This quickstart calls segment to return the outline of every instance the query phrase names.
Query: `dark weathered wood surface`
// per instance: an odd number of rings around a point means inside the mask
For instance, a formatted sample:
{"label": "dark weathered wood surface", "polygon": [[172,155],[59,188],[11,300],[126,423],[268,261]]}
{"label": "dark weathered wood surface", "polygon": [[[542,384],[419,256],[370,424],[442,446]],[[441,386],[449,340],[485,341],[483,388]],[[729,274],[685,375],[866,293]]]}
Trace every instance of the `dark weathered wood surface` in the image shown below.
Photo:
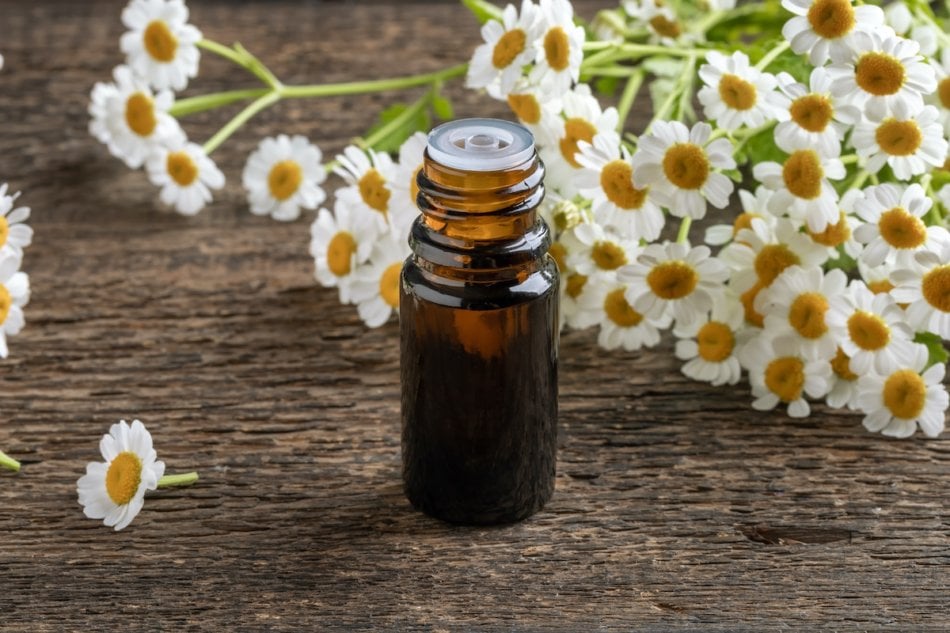
{"label": "dark weathered wood surface", "polygon": [[[819,411],[804,422],[750,410],[748,388],[718,389],[690,382],[679,374],[670,346],[638,354],[600,352],[589,332],[563,336],[558,489],[547,510],[521,525],[491,529],[454,528],[413,512],[401,493],[398,422],[398,344],[396,324],[369,331],[312,278],[307,221],[283,224],[249,215],[239,185],[243,160],[261,136],[282,131],[306,134],[331,155],[363,130],[392,95],[285,103],[264,114],[215,155],[230,182],[215,204],[191,220],[162,209],[147,178],[112,159],[86,132],[88,90],[119,62],[120,2],[5,2],[0,5],[6,67],[0,74],[0,178],[25,191],[22,202],[33,207],[36,237],[24,263],[34,285],[26,330],[11,341],[11,357],[0,364],[0,447],[24,461],[21,474],[0,473],[0,630],[248,629],[539,630],[772,630],[800,624],[811,630],[938,630],[947,627],[950,547],[950,439],[895,441],[864,433],[856,416]],[[190,1],[194,22],[216,40],[244,42],[290,82],[370,78],[438,68],[467,58],[479,38],[474,22],[454,3],[373,5],[302,2],[232,3]],[[170,471],[200,470],[198,486],[149,495],[143,513],[120,534],[82,516],[74,485],[111,422],[135,416],[147,422]],[[194,90],[207,91],[246,83],[243,75],[207,55]],[[454,84],[458,115],[503,114],[497,105]],[[206,138],[227,116],[219,112],[192,117],[186,125],[193,138]],[[577,2],[585,17],[607,2]]]}

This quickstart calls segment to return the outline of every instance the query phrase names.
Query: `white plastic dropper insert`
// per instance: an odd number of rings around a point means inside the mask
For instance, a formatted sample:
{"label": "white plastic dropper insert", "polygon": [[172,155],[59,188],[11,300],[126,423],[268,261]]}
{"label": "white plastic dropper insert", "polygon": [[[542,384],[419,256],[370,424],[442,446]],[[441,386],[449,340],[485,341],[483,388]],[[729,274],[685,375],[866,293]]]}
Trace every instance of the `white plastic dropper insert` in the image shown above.
{"label": "white plastic dropper insert", "polygon": [[505,120],[485,118],[470,118],[444,123],[431,131],[428,137],[427,152],[432,160],[447,167],[468,171],[496,171],[519,165],[530,159],[535,151],[533,136],[525,127]]}

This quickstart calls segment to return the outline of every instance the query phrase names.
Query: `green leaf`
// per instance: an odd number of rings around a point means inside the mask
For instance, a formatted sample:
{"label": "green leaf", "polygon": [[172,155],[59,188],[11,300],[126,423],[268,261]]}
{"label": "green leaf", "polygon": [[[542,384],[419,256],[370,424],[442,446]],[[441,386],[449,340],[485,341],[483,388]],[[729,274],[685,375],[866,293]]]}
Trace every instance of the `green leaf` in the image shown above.
{"label": "green leaf", "polygon": [[931,182],[933,190],[936,192],[940,191],[944,186],[950,184],[950,170],[942,169],[934,169],[932,172],[932,178]]}
{"label": "green leaf", "polygon": [[829,271],[833,269],[839,269],[847,273],[849,273],[857,269],[857,262],[839,247],[838,250],[839,254],[837,258],[826,263],[826,269]]}
{"label": "green leaf", "polygon": [[497,6],[485,0],[461,0],[462,4],[471,11],[481,25],[491,20],[502,21],[502,16],[503,10]]}
{"label": "green leaf", "polygon": [[601,94],[607,96],[613,96],[620,82],[618,77],[613,77],[605,76],[597,79],[594,84],[594,88]]}
{"label": "green leaf", "polygon": [[927,347],[929,355],[928,363],[928,367],[937,363],[946,364],[950,359],[950,355],[944,345],[940,336],[931,332],[918,332],[915,336],[914,341],[923,344]]}
{"label": "green leaf", "polygon": [[767,129],[749,138],[742,151],[743,156],[736,159],[741,163],[749,162],[753,165],[765,162],[775,162],[782,163],[786,160],[787,154],[777,147],[774,141],[774,129]]}
{"label": "green leaf", "polygon": [[[426,108],[422,108],[418,113],[411,117],[401,125],[392,130],[382,139],[372,147],[377,151],[393,153],[398,151],[400,146],[416,131],[428,131],[431,126],[431,118]],[[368,137],[381,128],[393,121],[409,108],[406,104],[397,103],[388,107],[380,113],[377,121],[368,131],[366,135]]]}
{"label": "green leaf", "polygon": [[435,115],[440,119],[445,121],[453,119],[454,113],[451,103],[447,98],[441,95],[436,95],[432,100],[432,109]]}
{"label": "green leaf", "polygon": [[666,77],[675,78],[680,76],[683,72],[684,60],[662,57],[650,57],[641,62],[641,67],[657,77]]}

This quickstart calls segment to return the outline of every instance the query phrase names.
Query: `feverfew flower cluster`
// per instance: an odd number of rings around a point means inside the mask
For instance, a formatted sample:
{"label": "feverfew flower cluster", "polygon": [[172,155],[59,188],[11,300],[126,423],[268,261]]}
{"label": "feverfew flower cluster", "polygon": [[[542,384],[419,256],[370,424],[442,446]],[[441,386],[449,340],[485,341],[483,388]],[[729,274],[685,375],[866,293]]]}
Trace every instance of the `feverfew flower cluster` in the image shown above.
{"label": "feverfew flower cluster", "polygon": [[25,248],[32,243],[33,230],[26,223],[30,216],[30,208],[16,205],[20,192],[8,196],[8,185],[5,183],[0,186],[0,358],[6,358],[8,354],[8,337],[18,334],[25,325],[23,308],[28,303],[30,296],[30,285],[28,275],[20,270]]}
{"label": "feverfew flower cluster", "polygon": [[[626,1],[624,17],[602,16],[601,31],[632,58],[652,44],[706,49],[703,54],[653,53],[645,65],[660,88],[652,90],[655,117],[639,137],[622,133],[631,98],[623,94],[619,108],[603,108],[588,84],[538,82],[543,33],[551,30],[554,4],[523,2],[520,12],[508,5],[500,21],[486,23],[469,71],[468,84],[506,102],[535,136],[548,171],[545,214],[557,237],[551,252],[562,271],[562,320],[570,328],[598,327],[601,347],[631,350],[658,345],[663,330],[672,330],[685,375],[716,385],[735,384],[747,373],[756,409],[784,408],[793,417],[809,416],[812,400],[862,411],[866,429],[897,437],[911,436],[917,428],[933,438],[943,430],[948,403],[942,340],[950,340],[950,233],[945,229],[950,186],[935,191],[938,177],[947,182],[950,97],[950,44],[914,13],[898,26],[888,25],[881,8],[842,0],[783,0],[791,15],[782,31],[785,40],[760,53],[757,63],[738,45],[723,51],[682,25],[695,23],[662,3]],[[709,207],[726,208],[736,196],[743,209],[732,225],[709,226],[702,246],[690,242],[690,223],[704,218]],[[644,79],[635,65],[626,73],[631,82]],[[922,54],[918,39],[939,42]],[[694,89],[703,117],[691,113]]]}

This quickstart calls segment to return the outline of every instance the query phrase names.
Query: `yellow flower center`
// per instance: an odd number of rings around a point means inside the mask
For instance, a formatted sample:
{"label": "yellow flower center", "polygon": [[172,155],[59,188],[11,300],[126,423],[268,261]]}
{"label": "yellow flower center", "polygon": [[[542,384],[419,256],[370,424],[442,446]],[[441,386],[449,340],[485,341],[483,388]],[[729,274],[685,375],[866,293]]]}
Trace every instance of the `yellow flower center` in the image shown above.
{"label": "yellow flower center", "polygon": [[272,196],[277,200],[282,201],[291,197],[298,189],[301,183],[303,175],[300,165],[295,160],[285,160],[277,163],[271,168],[268,178],[268,186]]}
{"label": "yellow flower center", "polygon": [[110,464],[106,473],[105,481],[106,491],[113,502],[120,506],[128,504],[134,497],[141,482],[142,462],[135,453],[128,451],[123,451],[116,456]]}
{"label": "yellow flower center", "polygon": [[916,248],[924,244],[926,237],[926,226],[921,219],[911,214],[901,207],[896,207],[881,214],[878,224],[881,236],[892,246],[899,249],[905,249]]}
{"label": "yellow flower center", "polygon": [[423,165],[421,163],[414,171],[410,181],[410,198],[413,204],[417,205],[418,196],[420,189],[418,183],[418,177],[422,169]]}
{"label": "yellow flower center", "polygon": [[890,340],[890,331],[888,325],[876,314],[858,310],[851,315],[847,322],[847,326],[850,339],[860,348],[867,351],[874,351],[885,347]]}
{"label": "yellow flower center", "polygon": [[558,267],[559,271],[564,272],[566,271],[566,265],[567,251],[564,245],[560,242],[553,242],[550,247],[548,253],[554,260]]}
{"label": "yellow flower center", "polygon": [[177,184],[183,187],[191,185],[198,177],[198,166],[188,153],[181,151],[169,153],[166,160],[166,168],[168,173]]}
{"label": "yellow flower center", "polygon": [[868,282],[867,285],[873,294],[888,293],[894,289],[894,285],[887,279],[884,279]]}
{"label": "yellow flower center", "polygon": [[810,132],[823,132],[831,121],[833,117],[833,105],[827,96],[815,94],[809,94],[794,100],[790,107],[790,116],[797,125]]}
{"label": "yellow flower center", "polygon": [[534,125],[540,122],[542,113],[541,106],[536,97],[530,94],[520,94],[510,93],[507,98],[508,105],[517,117],[524,123]]}
{"label": "yellow flower center", "polygon": [[386,185],[386,181],[377,169],[371,168],[358,180],[358,188],[361,196],[366,205],[382,214],[386,214],[391,193]]}
{"label": "yellow flower center", "polygon": [[571,299],[576,299],[582,293],[587,281],[587,276],[575,273],[570,275],[567,279],[566,283],[565,292]]}
{"label": "yellow flower center", "polygon": [[735,341],[732,330],[725,324],[717,321],[710,321],[701,327],[697,334],[698,353],[701,358],[709,362],[717,363],[726,360],[733,352]]}
{"label": "yellow flower center", "polygon": [[12,298],[7,288],[0,282],[0,326],[5,322],[13,303]]}
{"label": "yellow flower center", "polygon": [[897,93],[903,85],[905,78],[905,69],[898,59],[885,53],[875,52],[865,52],[859,59],[855,68],[855,77],[857,85],[870,94],[877,96],[885,96]]}
{"label": "yellow flower center", "polygon": [[883,151],[890,155],[897,156],[906,156],[914,154],[919,148],[923,140],[921,130],[914,120],[900,121],[890,118],[882,122],[876,130],[876,141]]}
{"label": "yellow flower center", "polygon": [[343,231],[339,231],[329,242],[327,248],[327,264],[329,269],[335,276],[340,277],[348,275],[351,270],[352,259],[357,249],[357,245],[353,236],[349,232]]}
{"label": "yellow flower center", "polygon": [[655,16],[649,20],[649,24],[657,34],[663,37],[678,38],[682,31],[681,27],[678,21],[669,19],[661,14]]}
{"label": "yellow flower center", "polygon": [[732,109],[741,111],[748,110],[755,106],[757,99],[757,93],[755,85],[734,74],[726,74],[721,78],[718,89],[720,97],[725,104]]}
{"label": "yellow flower center", "polygon": [[759,292],[766,287],[761,281],[757,281],[750,289],[740,295],[740,300],[743,306],[744,312],[744,317],[747,322],[755,326],[760,328],[764,326],[764,316],[754,309],[754,302]]}
{"label": "yellow flower center", "polygon": [[644,316],[632,308],[625,298],[625,293],[624,288],[617,288],[606,295],[603,305],[606,316],[614,323],[620,327],[636,327],[642,320]]}
{"label": "yellow flower center", "polygon": [[663,169],[666,176],[671,183],[682,189],[692,190],[701,188],[708,178],[710,167],[706,154],[702,147],[691,143],[676,143],[666,150],[662,163]]}
{"label": "yellow flower center", "polygon": [[765,369],[765,383],[768,389],[786,403],[794,401],[800,398],[805,381],[804,364],[798,357],[780,357],[771,361]]}
{"label": "yellow flower center", "polygon": [[507,32],[499,38],[493,50],[492,62],[496,69],[505,69],[525,50],[526,40],[526,35],[524,31],[519,28]]}
{"label": "yellow flower center", "polygon": [[856,380],[859,377],[850,370],[850,359],[844,352],[841,347],[838,347],[835,356],[830,362],[832,370],[840,379],[852,382]]}
{"label": "yellow flower center", "polygon": [[815,292],[806,292],[797,296],[790,307],[788,319],[789,323],[803,338],[810,339],[821,338],[828,330],[825,320],[825,314],[829,307],[827,299],[822,294]]}
{"label": "yellow flower center", "polygon": [[402,262],[397,262],[387,267],[381,276],[379,284],[379,288],[381,297],[390,307],[398,309],[399,303],[400,278],[402,266]]}
{"label": "yellow flower center", "polygon": [[797,197],[805,199],[815,199],[821,194],[821,181],[824,175],[819,156],[814,150],[797,150],[789,156],[783,167],[783,180],[788,190]]}
{"label": "yellow flower center", "polygon": [[601,270],[614,270],[627,263],[627,259],[626,254],[620,246],[612,242],[606,241],[599,241],[593,247],[591,253],[591,258]]}
{"label": "yellow flower center", "polygon": [[943,312],[950,312],[950,264],[946,264],[935,268],[925,274],[922,280],[922,295],[930,305]]}
{"label": "yellow flower center", "polygon": [[755,213],[744,212],[740,214],[734,219],[732,234],[734,238],[741,229],[751,229],[753,219],[763,217],[759,214]]}
{"label": "yellow flower center", "polygon": [[784,244],[768,244],[763,247],[757,255],[754,262],[754,267],[758,278],[764,286],[769,286],[787,267],[801,263],[799,257]]}
{"label": "yellow flower center", "polygon": [[164,21],[160,20],[154,20],[147,25],[143,35],[143,43],[146,50],[151,57],[157,61],[166,63],[174,60],[178,45],[178,41]]}
{"label": "yellow flower center", "polygon": [[807,15],[808,21],[817,35],[826,39],[836,39],[849,33],[854,27],[856,22],[854,10],[849,0],[818,0],[812,4]]}
{"label": "yellow flower center", "polygon": [[919,416],[923,409],[926,402],[926,384],[918,373],[908,368],[894,372],[885,382],[883,392],[883,400],[885,405],[894,417],[905,419],[913,419]]}
{"label": "yellow flower center", "polygon": [[604,166],[600,178],[600,184],[608,199],[618,207],[625,210],[636,210],[641,208],[646,199],[648,188],[638,189],[633,185],[632,174],[632,166],[627,162],[621,159],[616,159]]}
{"label": "yellow flower center", "polygon": [[555,26],[547,31],[543,41],[543,46],[546,60],[551,68],[556,71],[562,71],[568,67],[569,62],[570,45],[568,35],[561,26]]}
{"label": "yellow flower center", "polygon": [[578,150],[578,141],[584,141],[590,143],[596,133],[596,127],[585,119],[575,117],[565,121],[565,136],[559,143],[559,149],[564,159],[574,168],[580,168],[581,166],[575,159],[575,155]]}
{"label": "yellow flower center", "polygon": [[5,216],[0,216],[0,247],[5,245],[9,237],[9,224]]}
{"label": "yellow flower center", "polygon": [[692,293],[696,287],[699,280],[699,276],[693,267],[681,260],[673,260],[660,263],[651,269],[647,276],[646,281],[655,295],[661,299],[672,300],[680,299]]}
{"label": "yellow flower center", "polygon": [[157,125],[157,120],[155,114],[153,100],[142,92],[136,92],[130,96],[126,102],[125,113],[125,119],[128,126],[134,133],[142,137],[149,137],[153,132]]}
{"label": "yellow flower center", "polygon": [[814,242],[829,247],[836,247],[846,242],[851,236],[851,229],[847,222],[847,218],[845,213],[841,211],[839,221],[835,224],[828,224],[825,230],[821,232],[814,232],[806,227],[806,231]]}
{"label": "yellow flower center", "polygon": [[938,89],[938,93],[941,104],[946,109],[950,109],[950,77],[946,77],[939,82]]}

